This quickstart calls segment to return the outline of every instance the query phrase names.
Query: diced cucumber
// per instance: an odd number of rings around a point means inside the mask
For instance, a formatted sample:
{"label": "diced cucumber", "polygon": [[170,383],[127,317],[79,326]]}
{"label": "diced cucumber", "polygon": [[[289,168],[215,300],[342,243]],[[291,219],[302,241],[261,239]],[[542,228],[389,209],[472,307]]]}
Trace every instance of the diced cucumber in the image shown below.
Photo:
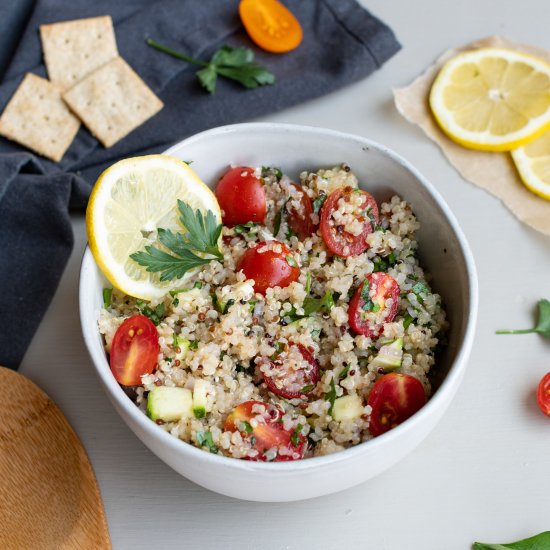
{"label": "diced cucumber", "polygon": [[370,366],[379,367],[385,370],[393,370],[401,367],[403,355],[403,338],[398,338],[392,342],[381,347],[377,355],[370,364]]}
{"label": "diced cucumber", "polygon": [[335,420],[340,422],[345,421],[351,421],[360,417],[363,413],[363,404],[361,398],[357,395],[348,395],[336,399],[334,403],[332,415]]}
{"label": "diced cucumber", "polygon": [[173,342],[174,349],[176,350],[175,359],[182,361],[185,357],[189,349],[190,345],[190,341],[178,335],[174,335]]}
{"label": "diced cucumber", "polygon": [[196,418],[203,418],[206,414],[206,400],[207,390],[209,385],[207,381],[203,380],[196,380],[193,391],[193,411]]}
{"label": "diced cucumber", "polygon": [[176,387],[156,386],[148,393],[147,414],[152,420],[162,420],[167,422],[180,420],[182,418],[188,418],[193,416],[193,405],[192,392],[188,389]]}

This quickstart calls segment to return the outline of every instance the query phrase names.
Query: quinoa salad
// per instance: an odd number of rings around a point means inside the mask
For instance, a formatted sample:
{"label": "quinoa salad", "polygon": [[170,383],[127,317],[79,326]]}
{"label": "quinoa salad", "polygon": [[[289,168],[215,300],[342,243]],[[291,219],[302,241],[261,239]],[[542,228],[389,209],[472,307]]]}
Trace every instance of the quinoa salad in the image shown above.
{"label": "quinoa salad", "polygon": [[[410,205],[397,195],[379,204],[366,190],[370,182],[359,182],[349,166],[344,165],[302,172],[296,182],[276,168],[232,166],[219,182],[215,192],[223,215],[216,256],[185,274],[180,285],[161,298],[148,301],[133,298],[116,289],[108,289],[98,323],[115,377],[142,411],[164,431],[207,452],[240,459],[263,461],[287,461],[335,453],[378,436],[411,417],[431,397],[430,373],[436,362],[435,350],[443,344],[447,324],[440,296],[431,290],[429,278],[419,264],[415,234],[420,227]],[[140,349],[150,357],[148,369],[126,379],[117,366],[117,354],[124,353],[124,337],[149,338]]]}

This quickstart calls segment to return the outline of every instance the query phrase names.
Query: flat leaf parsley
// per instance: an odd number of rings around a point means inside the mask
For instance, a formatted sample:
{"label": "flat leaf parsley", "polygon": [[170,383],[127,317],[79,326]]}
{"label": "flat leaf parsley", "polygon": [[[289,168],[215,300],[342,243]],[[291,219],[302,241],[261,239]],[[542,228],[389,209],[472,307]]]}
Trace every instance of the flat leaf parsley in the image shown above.
{"label": "flat leaf parsley", "polygon": [[538,333],[547,338],[550,338],[550,301],[542,298],[538,303],[538,320],[537,324],[534,328],[514,330],[497,330],[496,334],[517,334]]}
{"label": "flat leaf parsley", "polygon": [[252,89],[260,86],[274,84],[275,76],[266,68],[254,62],[254,53],[249,48],[224,46],[216,51],[209,62],[196,59],[176,51],[159,43],[152,39],[146,37],[145,42],[151,47],[178,59],[203,67],[196,74],[203,87],[212,94],[216,91],[217,76],[221,76],[238,82],[247,88]]}
{"label": "flat leaf parsley", "polygon": [[145,268],[149,272],[161,272],[160,281],[166,281],[182,278],[188,270],[207,264],[214,260],[223,260],[223,255],[218,247],[218,242],[222,229],[222,225],[218,224],[213,212],[209,210],[205,217],[200,210],[193,211],[192,207],[178,199],[178,209],[180,213],[180,221],[186,230],[182,233],[176,233],[170,230],[158,228],[158,241],[172,253],[171,254],[153,246],[146,246],[145,250],[129,255],[132,259]]}

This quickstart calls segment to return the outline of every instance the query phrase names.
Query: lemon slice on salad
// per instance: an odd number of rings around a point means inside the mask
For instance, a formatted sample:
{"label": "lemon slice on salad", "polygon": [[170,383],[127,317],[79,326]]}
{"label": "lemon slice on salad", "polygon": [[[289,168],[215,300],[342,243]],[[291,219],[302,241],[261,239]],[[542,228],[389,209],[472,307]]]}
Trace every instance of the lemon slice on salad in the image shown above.
{"label": "lemon slice on salad", "polygon": [[439,125],[449,137],[460,144],[473,149],[492,151],[507,151],[521,146],[536,138],[550,128],[550,64],[541,59],[511,50],[492,48],[487,48],[465,52],[454,57],[445,64],[433,83],[429,99],[431,109]]}
{"label": "lemon slice on salad", "polygon": [[183,228],[179,220],[178,199],[205,214],[209,211],[213,212],[217,223],[221,223],[221,212],[214,194],[190,167],[181,160],[165,155],[151,155],[122,160],[105,170],[98,179],[91,194],[86,213],[86,223],[89,245],[94,258],[106,277],[116,288],[133,297],[149,300],[162,297],[170,290],[181,286],[182,279],[162,281],[159,273],[150,273],[129,256],[144,250],[146,246],[158,245],[158,228],[181,232]]}
{"label": "lemon slice on salad", "polygon": [[512,157],[517,168],[521,179],[525,186],[531,191],[537,195],[547,200],[550,200],[550,130],[535,140],[522,147],[512,151]]}

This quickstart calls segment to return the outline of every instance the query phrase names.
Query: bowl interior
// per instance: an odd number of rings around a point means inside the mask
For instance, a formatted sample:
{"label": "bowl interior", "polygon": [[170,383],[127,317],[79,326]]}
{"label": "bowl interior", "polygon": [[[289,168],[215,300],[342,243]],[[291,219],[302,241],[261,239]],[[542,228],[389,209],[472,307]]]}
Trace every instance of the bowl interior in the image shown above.
{"label": "bowl interior", "polygon": [[276,166],[298,182],[300,172],[347,163],[358,177],[361,187],[373,194],[379,203],[397,194],[409,202],[422,226],[417,234],[419,245],[420,264],[432,275],[431,285],[442,297],[450,325],[447,335],[448,344],[438,357],[433,377],[434,389],[441,384],[457,356],[465,335],[470,313],[471,291],[469,277],[473,268],[465,258],[459,232],[456,221],[439,197],[432,195],[433,188],[414,168],[386,148],[358,137],[323,129],[271,124],[241,124],[202,133],[188,139],[169,149],[167,153],[186,161],[192,161],[191,166],[209,187],[214,187],[229,165]]}

